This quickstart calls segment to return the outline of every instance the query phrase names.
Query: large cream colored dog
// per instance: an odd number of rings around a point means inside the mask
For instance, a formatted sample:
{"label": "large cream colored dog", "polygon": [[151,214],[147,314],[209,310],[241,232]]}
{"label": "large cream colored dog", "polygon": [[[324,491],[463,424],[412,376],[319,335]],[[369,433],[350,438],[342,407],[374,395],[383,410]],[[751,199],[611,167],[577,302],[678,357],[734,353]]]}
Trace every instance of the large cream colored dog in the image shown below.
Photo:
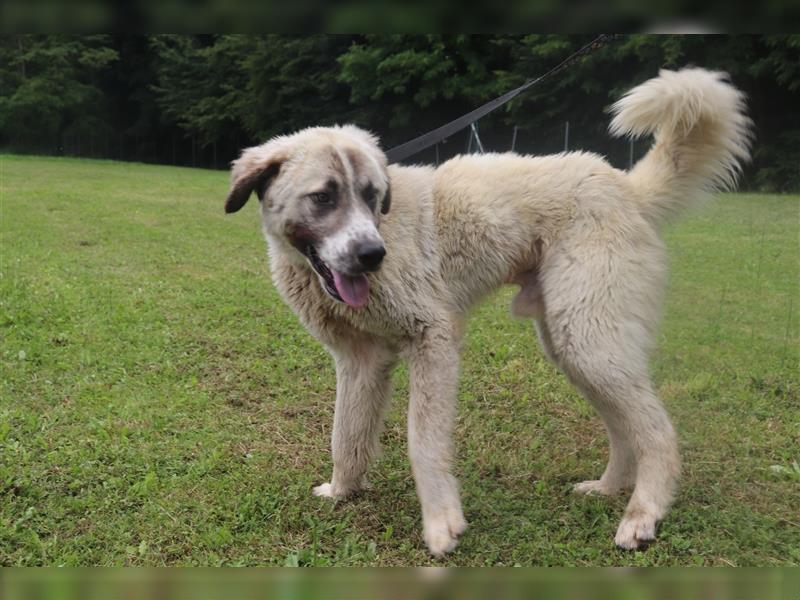
{"label": "large cream colored dog", "polygon": [[353,126],[307,129],[245,150],[233,166],[227,213],[240,209],[254,190],[259,198],[275,286],[308,329],[331,352],[336,364],[337,390],[332,440],[333,468],[332,480],[313,489],[318,496],[343,497],[360,489],[377,448],[384,410],[390,395],[390,374],[400,356],[408,361],[411,382],[407,429],[410,457],[422,510],[425,541],[433,555],[452,551],[466,526],[452,465],[460,343],[469,309],[497,287],[510,282],[522,286],[511,307],[515,315],[533,317],[545,352],[603,417],[610,439],[610,459],[600,479],[576,484],[577,493],[613,494],[633,486],[633,493],[616,534],[616,544],[631,549],[651,540],[674,495],[680,467],[676,435],[651,381],[647,364],[657,329],[666,273],[665,249],[659,233],[663,223],[709,191],[733,186],[741,162],[748,157],[750,123],[743,111],[744,98],[721,74],[695,69],[668,72],[635,88],[614,105],[613,134],[656,135],[653,147],[629,173],[614,169],[598,155],[581,152],[535,157],[506,154],[464,155],[435,168],[389,166],[374,136]]}

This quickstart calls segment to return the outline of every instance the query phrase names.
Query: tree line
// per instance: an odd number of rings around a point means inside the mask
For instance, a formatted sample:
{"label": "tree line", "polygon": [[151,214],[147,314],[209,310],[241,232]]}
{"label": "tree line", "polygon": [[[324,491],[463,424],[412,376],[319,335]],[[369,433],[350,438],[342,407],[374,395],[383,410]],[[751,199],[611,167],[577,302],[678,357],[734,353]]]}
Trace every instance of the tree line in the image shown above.
{"label": "tree line", "polygon": [[[352,122],[376,132],[386,149],[435,127],[544,72],[593,38],[585,35],[266,35],[5,35],[0,38],[0,148],[4,151],[78,156],[218,168],[225,168],[243,147],[308,126]],[[624,35],[477,123],[484,149],[505,152],[514,143],[517,151],[535,153],[557,152],[567,148],[597,151],[622,168],[646,150],[646,144],[609,138],[605,108],[629,87],[656,75],[659,69],[694,65],[729,72],[735,84],[748,94],[750,114],[756,125],[754,159],[745,172],[744,188],[772,191],[800,190],[800,35]],[[466,150],[469,138],[466,130],[411,160],[433,162]]]}

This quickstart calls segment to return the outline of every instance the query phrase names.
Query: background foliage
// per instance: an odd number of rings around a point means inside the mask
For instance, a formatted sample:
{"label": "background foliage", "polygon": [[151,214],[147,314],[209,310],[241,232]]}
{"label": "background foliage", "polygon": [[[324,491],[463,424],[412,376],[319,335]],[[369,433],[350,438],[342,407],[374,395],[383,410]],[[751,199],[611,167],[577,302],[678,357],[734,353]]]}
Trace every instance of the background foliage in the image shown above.
{"label": "background foliage", "polygon": [[[0,147],[7,151],[95,157],[172,164],[224,168],[242,147],[310,125],[353,122],[378,132],[387,148],[451,119],[527,79],[541,74],[587,41],[591,36],[537,35],[332,35],[292,36],[274,35],[7,35],[0,37]],[[691,64],[728,71],[736,84],[747,92],[757,135],[753,164],[747,169],[744,187],[773,191],[800,190],[800,35],[658,35],[628,35],[479,122],[483,145],[492,150],[508,150],[514,125],[518,127],[518,150],[537,153],[563,150],[564,121],[570,121],[570,147],[599,151],[620,167],[628,165],[628,143],[608,138],[604,108],[630,86],[655,75],[659,68],[674,68]],[[415,158],[421,161],[433,161],[466,150],[465,132]]]}

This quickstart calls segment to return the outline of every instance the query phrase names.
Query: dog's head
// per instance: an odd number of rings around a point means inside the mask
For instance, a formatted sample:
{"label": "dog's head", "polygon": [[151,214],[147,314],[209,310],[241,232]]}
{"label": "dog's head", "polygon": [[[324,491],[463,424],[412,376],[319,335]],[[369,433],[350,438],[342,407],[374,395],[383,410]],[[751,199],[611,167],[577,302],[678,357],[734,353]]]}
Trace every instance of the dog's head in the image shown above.
{"label": "dog's head", "polygon": [[380,215],[388,213],[391,202],[386,159],[374,136],[354,126],[310,128],[288,136],[279,136],[260,146],[245,149],[240,158],[233,163],[230,192],[225,207],[227,213],[239,211],[254,191],[260,201],[263,227],[268,236],[286,244],[289,251],[299,253],[316,273],[324,290],[333,298],[355,308],[362,308],[368,302],[369,282],[366,274],[379,268],[385,254],[384,242],[378,230]]}

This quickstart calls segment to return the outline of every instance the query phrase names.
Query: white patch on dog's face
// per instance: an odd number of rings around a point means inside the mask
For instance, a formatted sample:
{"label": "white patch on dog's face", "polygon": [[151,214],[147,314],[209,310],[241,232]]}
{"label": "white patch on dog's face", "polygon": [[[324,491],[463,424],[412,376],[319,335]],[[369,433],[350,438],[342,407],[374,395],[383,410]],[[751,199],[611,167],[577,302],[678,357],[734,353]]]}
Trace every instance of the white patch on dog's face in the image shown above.
{"label": "white patch on dog's face", "polygon": [[320,240],[318,247],[319,254],[323,261],[335,270],[346,273],[352,273],[362,270],[358,265],[357,251],[358,247],[364,245],[383,245],[383,240],[376,226],[375,217],[363,203],[357,200],[349,203],[346,215],[338,229],[326,237]]}

